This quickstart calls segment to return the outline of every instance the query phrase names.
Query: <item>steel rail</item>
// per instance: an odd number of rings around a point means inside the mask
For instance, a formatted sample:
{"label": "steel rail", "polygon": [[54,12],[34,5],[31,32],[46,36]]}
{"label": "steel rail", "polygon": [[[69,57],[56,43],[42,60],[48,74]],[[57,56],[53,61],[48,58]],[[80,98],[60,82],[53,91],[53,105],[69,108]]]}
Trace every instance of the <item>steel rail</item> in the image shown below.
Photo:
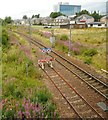
{"label": "steel rail", "polygon": [[72,87],[73,86],[69,84],[65,79],[66,78],[64,78],[53,68],[52,68],[55,73],[60,77],[61,77],[61,78],[73,91],[86,103],[98,116],[102,118],[102,116],[89,104],[77,91]]}
{"label": "steel rail", "polygon": [[61,91],[54,82],[45,70],[43,70],[50,80],[52,82],[56,88],[60,93],[67,102],[71,108],[72,108],[79,118],[81,118],[81,117],[77,111],[75,110],[73,106],[63,94]]}
{"label": "steel rail", "polygon": [[55,59],[55,60],[63,66],[69,71],[71,72],[79,78],[88,85],[92,88],[97,92],[102,95],[102,96],[108,100],[108,97],[102,93],[94,87],[89,83],[86,81],[79,75],[73,71],[61,62],[59,60]]}

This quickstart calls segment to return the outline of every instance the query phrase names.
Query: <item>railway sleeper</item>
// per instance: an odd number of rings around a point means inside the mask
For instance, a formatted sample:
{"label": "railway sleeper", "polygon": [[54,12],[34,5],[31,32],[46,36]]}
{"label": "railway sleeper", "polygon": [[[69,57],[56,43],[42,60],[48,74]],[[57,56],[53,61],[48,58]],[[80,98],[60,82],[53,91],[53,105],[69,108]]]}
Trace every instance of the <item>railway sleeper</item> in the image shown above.
{"label": "railway sleeper", "polygon": [[101,86],[96,86],[96,89],[102,89],[103,87],[103,85],[99,85]]}
{"label": "railway sleeper", "polygon": [[85,105],[87,104],[82,104],[78,106],[82,108],[87,106]]}
{"label": "railway sleeper", "polygon": [[83,75],[80,76],[84,79],[89,79],[89,76],[81,74]]}
{"label": "railway sleeper", "polygon": [[95,83],[95,80],[90,77],[86,78],[88,79],[84,79],[89,82],[90,80],[90,82],[94,81]]}
{"label": "railway sleeper", "polygon": [[71,100],[76,101],[77,101],[81,98],[77,97],[79,96],[75,97],[73,95],[73,99],[72,97]]}
{"label": "railway sleeper", "polygon": [[75,104],[76,109],[81,110],[85,110],[87,108],[86,104]]}
{"label": "railway sleeper", "polygon": [[74,104],[82,102],[82,99],[79,99],[72,102]]}
{"label": "railway sleeper", "polygon": [[102,88],[104,89],[99,90],[105,94],[107,93],[108,89],[106,88]]}
{"label": "railway sleeper", "polygon": [[57,78],[59,76],[57,75],[52,75],[49,77],[53,78]]}
{"label": "railway sleeper", "polygon": [[[80,113],[81,115],[82,116],[90,118],[92,117],[90,116],[94,114],[93,113],[91,109],[85,109],[87,110],[83,109],[85,110],[81,109]],[[90,117],[88,117],[89,115]]]}
{"label": "railway sleeper", "polygon": [[100,83],[94,82],[96,83],[92,83],[93,86],[97,86],[98,84],[98,87]]}
{"label": "railway sleeper", "polygon": [[77,96],[79,95],[75,95],[70,98],[71,99],[79,97]]}
{"label": "railway sleeper", "polygon": [[93,80],[86,80],[91,84],[96,82],[97,81]]}

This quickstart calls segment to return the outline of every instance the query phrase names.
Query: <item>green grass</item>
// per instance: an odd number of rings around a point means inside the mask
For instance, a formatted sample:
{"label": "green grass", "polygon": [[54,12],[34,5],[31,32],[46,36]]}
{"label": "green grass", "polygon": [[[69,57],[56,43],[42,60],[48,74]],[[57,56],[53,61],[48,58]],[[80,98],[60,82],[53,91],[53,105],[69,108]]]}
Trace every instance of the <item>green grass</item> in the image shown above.
{"label": "green grass", "polygon": [[[3,48],[3,57],[2,59],[3,65],[2,75],[3,73],[2,80],[2,100],[7,100],[3,107],[2,117],[6,116],[7,117],[13,116],[14,118],[13,114],[17,114],[18,111],[15,110],[15,102],[23,103],[21,102],[26,98],[30,99],[30,103],[31,102],[33,103],[31,104],[38,103],[42,106],[43,105],[47,105],[49,101],[50,102],[52,101],[52,97],[50,92],[48,90],[44,84],[43,79],[41,72],[42,71],[39,71],[37,67],[34,66],[32,62],[24,53],[20,48],[20,47],[16,45],[12,45],[8,48]],[[19,41],[25,45],[27,42],[28,41],[23,42],[24,39],[20,38]],[[55,112],[56,107],[49,108],[51,107],[49,105],[48,109],[51,109],[52,113],[54,110]],[[46,116],[50,115],[49,114],[46,109],[43,111]],[[27,74],[26,63],[28,63],[28,77]],[[13,107],[11,109],[13,110],[9,110],[10,108],[9,106]],[[22,103],[19,107],[19,111],[21,107]],[[35,54],[39,54],[36,52],[35,50]],[[14,103],[11,102],[14,101]],[[16,36],[19,37],[21,36]]]}
{"label": "green grass", "polygon": [[[105,58],[106,54],[106,29],[104,28],[89,28],[85,29],[72,29],[72,35],[71,42],[74,43],[76,42],[82,45],[83,47],[81,51],[83,51],[79,53],[82,53],[78,55],[72,54],[73,55],[79,59],[83,60],[84,62],[85,63],[86,63],[85,61],[89,61],[89,65],[90,64],[95,68],[99,70],[102,69],[106,69],[106,56]],[[68,36],[69,38],[69,32],[71,32],[67,29],[54,29],[54,33],[56,36],[56,40],[57,42],[60,37],[60,36],[64,34]],[[87,49],[89,51],[91,49],[96,49],[97,53],[98,52],[97,54],[92,56],[92,58],[87,58],[85,55],[85,59],[83,53],[84,51],[85,53]],[[67,53],[68,52],[68,48],[62,45],[60,45],[56,44],[56,49]],[[50,42],[50,41],[42,36],[41,35],[41,39],[43,39],[43,42],[48,44],[49,46]],[[42,29],[41,28],[41,32],[45,30],[45,29]],[[46,32],[47,31],[51,32],[50,31],[52,30],[47,30],[46,28]],[[34,35],[36,36],[40,37],[39,35]]]}

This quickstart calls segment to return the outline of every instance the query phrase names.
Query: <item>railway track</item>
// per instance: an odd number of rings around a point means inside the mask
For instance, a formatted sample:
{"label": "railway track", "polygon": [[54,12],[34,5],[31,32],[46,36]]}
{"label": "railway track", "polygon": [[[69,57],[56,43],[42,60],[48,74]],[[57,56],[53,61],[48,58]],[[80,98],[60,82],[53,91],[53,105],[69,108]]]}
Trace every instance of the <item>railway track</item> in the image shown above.
{"label": "railway track", "polygon": [[[81,68],[71,62],[63,57],[57,53],[53,51],[54,53],[55,55],[56,53],[56,57],[55,57],[57,62],[59,63],[67,69],[72,73],[75,75],[89,86],[97,92],[106,99],[108,100],[108,96],[107,92],[108,88],[108,85],[101,81],[97,78],[89,73],[85,71]],[[61,58],[63,59],[60,59]]]}
{"label": "railway track", "polygon": [[[103,82],[96,77],[89,73],[84,70],[78,66],[68,60],[53,50],[52,49],[52,53],[49,55],[52,57],[54,57],[57,62],[63,66],[69,71],[75,75],[84,82],[90,87],[106,99],[108,100],[108,96],[107,92],[108,88],[108,85]],[[46,46],[32,38],[27,36],[28,35],[25,35],[19,32],[13,31],[31,40],[32,43],[36,45],[40,48],[42,47],[46,47]]]}
{"label": "railway track", "polygon": [[70,107],[69,109],[73,109],[71,110],[74,111],[76,118],[99,118],[103,119],[101,115],[85,100],[72,86],[72,85],[69,84],[54,68],[47,68],[43,70],[50,80],[54,85],[56,88],[58,90],[65,100]]}

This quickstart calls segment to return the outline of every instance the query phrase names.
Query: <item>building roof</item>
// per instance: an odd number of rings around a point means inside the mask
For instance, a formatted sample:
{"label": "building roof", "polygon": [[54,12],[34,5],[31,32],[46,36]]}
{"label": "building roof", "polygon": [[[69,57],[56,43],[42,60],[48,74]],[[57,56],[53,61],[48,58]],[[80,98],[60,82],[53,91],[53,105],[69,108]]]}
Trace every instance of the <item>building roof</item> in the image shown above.
{"label": "building roof", "polygon": [[55,18],[57,20],[60,19],[58,20],[63,19],[69,19],[65,16],[57,16],[59,17]]}
{"label": "building roof", "polygon": [[105,16],[100,19],[108,19],[108,16]]}
{"label": "building roof", "polygon": [[76,20],[84,19],[82,18],[85,17],[87,19],[92,19],[93,17],[86,14],[82,14],[82,15],[76,18]]}

